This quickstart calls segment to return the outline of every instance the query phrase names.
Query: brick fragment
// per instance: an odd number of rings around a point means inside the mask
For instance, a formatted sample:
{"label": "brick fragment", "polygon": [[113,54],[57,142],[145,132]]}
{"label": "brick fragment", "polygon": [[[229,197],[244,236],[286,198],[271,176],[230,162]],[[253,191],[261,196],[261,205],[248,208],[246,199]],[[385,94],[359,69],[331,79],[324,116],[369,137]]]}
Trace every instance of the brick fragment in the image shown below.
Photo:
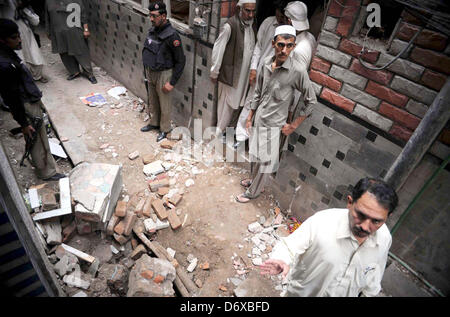
{"label": "brick fragment", "polygon": [[169,188],[167,187],[161,187],[159,188],[158,189],[158,195],[163,196],[167,194],[168,194],[169,190]]}
{"label": "brick fragment", "polygon": [[122,235],[123,234],[125,229],[125,225],[124,220],[121,220],[114,228],[114,232],[118,234],[118,235]]}
{"label": "brick fragment", "polygon": [[131,240],[132,249],[135,250],[136,248],[139,244],[139,243],[136,239],[132,237]]}
{"label": "brick fragment", "polygon": [[151,204],[153,209],[160,220],[163,220],[168,218],[168,215],[163,203],[164,202],[160,199],[154,199]]}
{"label": "brick fragment", "polygon": [[141,271],[141,276],[145,278],[145,279],[152,280],[154,275],[154,272],[150,270],[146,270],[142,272]]}
{"label": "brick fragment", "polygon": [[117,224],[120,220],[121,219],[114,214],[112,214],[107,226],[106,233],[109,235],[113,235],[114,231],[114,229]]}
{"label": "brick fragment", "polygon": [[147,251],[144,245],[143,244],[139,244],[132,252],[130,255],[131,259],[133,259],[135,261],[139,259],[142,255],[143,254],[147,253]]}
{"label": "brick fragment", "polygon": [[150,217],[151,213],[152,213],[152,209],[151,204],[153,199],[150,197],[148,197],[145,202],[142,212],[144,217]]}
{"label": "brick fragment", "polygon": [[154,275],[156,275],[152,272],[154,271],[148,270],[144,270],[146,271],[141,272],[141,276],[146,279],[148,280],[152,280]]}
{"label": "brick fragment", "polygon": [[165,178],[159,180],[158,179],[154,180],[148,182],[149,187],[152,192],[157,192],[159,188],[164,187],[169,187],[170,185],[169,179]]}
{"label": "brick fragment", "polygon": [[160,275],[157,275],[154,279],[153,281],[158,284],[162,283],[164,280],[165,279],[164,276]]}
{"label": "brick fragment", "polygon": [[77,229],[77,226],[75,221],[72,221],[69,225],[64,228],[62,232],[63,236],[63,238],[62,242],[64,243],[69,240],[73,237]]}
{"label": "brick fragment", "polygon": [[167,139],[163,140],[160,144],[160,147],[166,149],[173,149],[174,145],[175,147],[176,142],[174,141],[168,140]]}
{"label": "brick fragment", "polygon": [[137,219],[136,213],[128,211],[126,216],[123,221],[124,223],[124,230],[123,234],[127,236],[129,236],[131,233],[134,225]]}
{"label": "brick fragment", "polygon": [[167,214],[169,222],[173,230],[175,230],[181,227],[182,224],[181,221],[174,210],[172,209],[171,209],[167,211]]}
{"label": "brick fragment", "polygon": [[146,154],[142,156],[142,161],[144,165],[146,165],[152,163],[154,161],[155,155],[153,154]]}
{"label": "brick fragment", "polygon": [[116,241],[121,245],[123,245],[129,241],[130,237],[128,237],[121,235],[115,233],[113,236]]}
{"label": "brick fragment", "polygon": [[127,208],[127,202],[123,201],[118,201],[116,207],[115,211],[115,215],[119,217],[125,217]]}
{"label": "brick fragment", "polygon": [[180,201],[181,201],[182,197],[182,195],[181,195],[177,193],[173,195],[171,196],[173,197],[169,198],[169,202],[175,206],[177,206]]}
{"label": "brick fragment", "polygon": [[143,213],[144,205],[145,207],[146,199],[144,198],[142,198],[136,206],[134,211],[135,213],[138,217],[142,217]]}

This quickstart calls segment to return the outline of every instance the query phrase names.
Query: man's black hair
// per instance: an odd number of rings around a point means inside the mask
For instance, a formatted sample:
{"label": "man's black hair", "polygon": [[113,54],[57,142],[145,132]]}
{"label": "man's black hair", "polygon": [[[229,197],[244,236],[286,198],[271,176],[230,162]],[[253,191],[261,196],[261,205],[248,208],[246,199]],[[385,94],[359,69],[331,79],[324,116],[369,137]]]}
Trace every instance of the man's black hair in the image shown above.
{"label": "man's black hair", "polygon": [[279,10],[283,13],[285,8],[287,5],[287,1],[285,0],[275,0],[274,3],[274,8]]}
{"label": "man's black hair", "polygon": [[398,202],[398,198],[396,193],[394,189],[388,184],[382,180],[373,178],[366,177],[358,181],[358,182],[353,189],[352,193],[353,203],[355,203],[365,192],[369,192],[375,196],[378,203],[382,206],[388,210],[389,215],[394,211],[397,206]]}
{"label": "man's black hair", "polygon": [[14,21],[7,19],[0,18],[0,39],[5,39],[10,37],[14,35],[19,33],[19,29],[17,24]]}

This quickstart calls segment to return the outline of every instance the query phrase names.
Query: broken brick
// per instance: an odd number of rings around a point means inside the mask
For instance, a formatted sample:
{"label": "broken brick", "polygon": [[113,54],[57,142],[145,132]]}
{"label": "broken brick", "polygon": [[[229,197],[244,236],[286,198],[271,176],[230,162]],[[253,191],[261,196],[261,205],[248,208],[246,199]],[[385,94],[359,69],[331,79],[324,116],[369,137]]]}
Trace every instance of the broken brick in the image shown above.
{"label": "broken brick", "polygon": [[203,262],[205,263],[200,264],[199,268],[203,270],[209,270],[210,266],[208,262]]}
{"label": "broken brick", "polygon": [[143,211],[145,203],[146,203],[146,199],[142,198],[136,206],[134,211],[137,216],[140,217],[143,215]]}
{"label": "broken brick", "polygon": [[137,240],[136,239],[132,237],[131,239],[131,243],[133,251],[135,248],[136,250],[136,248],[139,244]]}
{"label": "broken brick", "polygon": [[175,206],[177,206],[177,204],[181,201],[182,197],[180,194],[177,193],[173,195],[172,196],[169,200],[169,202]]}
{"label": "broken brick", "polygon": [[44,193],[42,196],[42,202],[43,210],[48,211],[48,210],[52,210],[58,208],[58,205],[56,200],[55,193],[51,192],[53,193]]}
{"label": "broken brick", "polygon": [[167,187],[162,187],[158,189],[158,195],[163,196],[168,194],[169,190],[169,188]]}
{"label": "broken brick", "polygon": [[165,140],[160,143],[160,147],[166,149],[173,149],[173,148],[176,144],[176,142],[169,140],[165,139],[167,140]]}
{"label": "broken brick", "polygon": [[118,235],[122,235],[124,232],[125,228],[125,224],[123,220],[121,220],[114,228],[114,232],[118,234]]}
{"label": "broken brick", "polygon": [[144,165],[146,165],[152,163],[154,161],[155,155],[153,154],[146,154],[142,156],[142,161]]}
{"label": "broken brick", "polygon": [[196,284],[198,288],[202,288],[203,284],[201,280],[200,279],[196,279],[194,283]]}
{"label": "broken brick", "polygon": [[132,230],[137,218],[136,214],[133,212],[127,212],[127,214],[123,221],[124,223],[124,230],[123,234],[127,236],[128,236],[131,234]]}
{"label": "broken brick", "polygon": [[172,209],[168,211],[167,214],[169,222],[173,230],[175,230],[181,227],[182,224],[181,221],[174,210],[172,210]]}
{"label": "broken brick", "polygon": [[127,202],[123,201],[118,201],[116,207],[115,211],[115,215],[119,217],[125,217],[127,209]]}
{"label": "broken brick", "polygon": [[164,280],[165,279],[164,276],[160,275],[158,275],[154,278],[154,282],[158,284],[162,283]]}
{"label": "broken brick", "polygon": [[128,237],[121,235],[115,233],[113,236],[116,241],[121,245],[123,245],[127,242],[129,241],[130,237]]}
{"label": "broken brick", "polygon": [[154,275],[154,272],[150,270],[146,270],[142,272],[141,271],[141,276],[145,278],[145,279],[152,280]]}
{"label": "broken brick", "polygon": [[106,232],[109,235],[113,235],[115,226],[117,225],[120,219],[119,217],[118,217],[114,214],[112,214],[107,227]]}
{"label": "broken brick", "polygon": [[144,254],[148,252],[143,244],[139,244],[133,251],[130,255],[130,258],[136,261],[137,260],[143,255],[141,254]]}
{"label": "broken brick", "polygon": [[159,191],[158,190],[159,188],[164,187],[169,187],[170,185],[169,179],[165,178],[161,179],[156,179],[148,182],[149,189],[153,192]]}
{"label": "broken brick", "polygon": [[145,217],[150,217],[150,216],[152,212],[152,206],[151,208],[152,200],[154,200],[150,197],[148,197],[144,205],[143,210],[142,212]]}
{"label": "broken brick", "polygon": [[65,242],[71,239],[75,233],[77,228],[77,225],[75,221],[72,221],[69,225],[64,228],[62,232],[63,236],[63,238],[62,242]]}
{"label": "broken brick", "polygon": [[158,199],[155,199],[151,204],[153,209],[158,217],[159,217],[159,219],[163,220],[168,218],[168,215],[163,203],[162,200]]}

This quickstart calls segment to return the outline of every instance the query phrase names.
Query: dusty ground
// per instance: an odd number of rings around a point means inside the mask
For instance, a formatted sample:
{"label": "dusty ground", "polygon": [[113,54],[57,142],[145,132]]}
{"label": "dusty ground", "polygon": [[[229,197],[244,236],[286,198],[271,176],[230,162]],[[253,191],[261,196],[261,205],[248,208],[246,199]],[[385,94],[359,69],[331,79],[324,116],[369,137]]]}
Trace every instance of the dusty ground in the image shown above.
{"label": "dusty ground", "polygon": [[[208,262],[211,270],[202,270],[198,268],[191,274],[193,280],[200,279],[203,285],[198,296],[230,296],[235,286],[228,279],[236,275],[232,262],[240,257],[251,270],[245,277],[253,277],[254,289],[264,290],[264,295],[279,296],[280,291],[274,289],[279,279],[255,278],[260,274],[248,256],[254,244],[246,240],[250,235],[247,229],[248,224],[260,220],[260,215],[269,218],[276,204],[268,191],[253,202],[246,204],[240,204],[234,201],[234,196],[244,191],[238,182],[248,175],[244,165],[220,162],[208,166],[200,162],[184,160],[175,165],[182,167],[172,171],[176,183],[172,187],[184,191],[183,199],[177,207],[180,213],[180,219],[185,222],[182,228],[174,231],[170,228],[158,231],[154,238],[164,246],[176,250],[175,257],[180,264],[186,267],[188,254],[193,254],[201,263]],[[58,55],[51,54],[48,40],[43,36],[43,51],[48,63],[46,71],[50,79],[49,83],[39,85],[45,96],[44,101],[57,103],[61,112],[73,116],[83,125],[82,129],[77,125],[61,127],[55,126],[61,140],[75,138],[85,144],[89,154],[89,161],[102,163],[119,164],[123,166],[122,174],[124,186],[121,197],[148,194],[148,188],[141,158],[132,161],[127,156],[138,149],[141,156],[151,153],[155,155],[155,159],[163,159],[171,150],[163,150],[156,142],[156,132],[141,133],[139,129],[144,125],[145,111],[141,113],[138,98],[129,93],[118,102],[106,94],[108,89],[121,84],[110,77],[102,70],[95,66],[94,70],[99,84],[93,85],[84,78],[79,78],[69,82],[65,79],[67,75]],[[0,135],[17,175],[18,182],[24,191],[32,185],[43,183],[36,179],[30,166],[20,168],[18,163],[23,152],[24,144],[23,139],[16,139],[8,135],[8,130],[16,126],[9,113],[0,112],[3,122],[1,126]],[[104,262],[118,263],[121,255],[112,257],[105,248],[114,243],[111,239],[98,232],[87,236],[75,236],[68,244],[80,249],[87,253],[100,255]],[[93,92],[100,93],[108,99],[109,103],[100,107],[90,107],[83,104],[79,98]],[[58,164],[62,172],[67,174],[71,168],[69,160],[59,159]],[[99,292],[89,294],[95,296],[110,296],[109,292]],[[187,188],[184,183],[189,178],[194,180],[195,184]],[[191,173],[194,166],[203,173],[198,174]],[[226,287],[227,291],[219,290],[221,285]],[[52,187],[57,189],[57,182],[53,182]],[[75,290],[67,289],[69,295]],[[66,131],[68,135],[62,135],[61,131]]]}

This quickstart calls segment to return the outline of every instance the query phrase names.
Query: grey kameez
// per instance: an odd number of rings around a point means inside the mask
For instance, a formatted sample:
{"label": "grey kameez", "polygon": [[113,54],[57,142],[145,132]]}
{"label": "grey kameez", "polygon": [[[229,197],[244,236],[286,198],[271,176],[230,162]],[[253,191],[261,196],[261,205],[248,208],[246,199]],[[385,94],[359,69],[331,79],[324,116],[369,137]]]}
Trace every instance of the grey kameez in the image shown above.
{"label": "grey kameez", "polygon": [[311,83],[306,69],[290,57],[279,67],[272,71],[272,65],[274,55],[266,57],[260,73],[258,74],[254,98],[250,108],[256,110],[253,121],[253,130],[250,137],[249,152],[253,160],[251,166],[253,179],[252,184],[245,193],[249,198],[256,198],[261,192],[264,186],[265,179],[270,173],[275,172],[278,167],[280,136],[281,136],[281,129],[286,123],[288,116],[290,107],[293,101],[296,89],[302,93],[304,104],[297,114],[300,116],[308,116],[313,110],[311,106],[317,102],[315,92]]}
{"label": "grey kameez", "polygon": [[[69,73],[73,74],[77,73],[78,64],[80,64],[84,70],[88,75],[92,75],[92,70],[90,57],[90,53],[87,41],[84,37],[83,29],[83,25],[88,23],[85,7],[82,0],[47,0],[45,9],[46,29],[52,44],[52,53],[61,55],[61,58]],[[80,26],[76,26],[70,27],[67,22],[70,17],[68,16],[74,13],[73,9],[68,9],[69,4],[75,4],[79,5],[81,9]]]}

